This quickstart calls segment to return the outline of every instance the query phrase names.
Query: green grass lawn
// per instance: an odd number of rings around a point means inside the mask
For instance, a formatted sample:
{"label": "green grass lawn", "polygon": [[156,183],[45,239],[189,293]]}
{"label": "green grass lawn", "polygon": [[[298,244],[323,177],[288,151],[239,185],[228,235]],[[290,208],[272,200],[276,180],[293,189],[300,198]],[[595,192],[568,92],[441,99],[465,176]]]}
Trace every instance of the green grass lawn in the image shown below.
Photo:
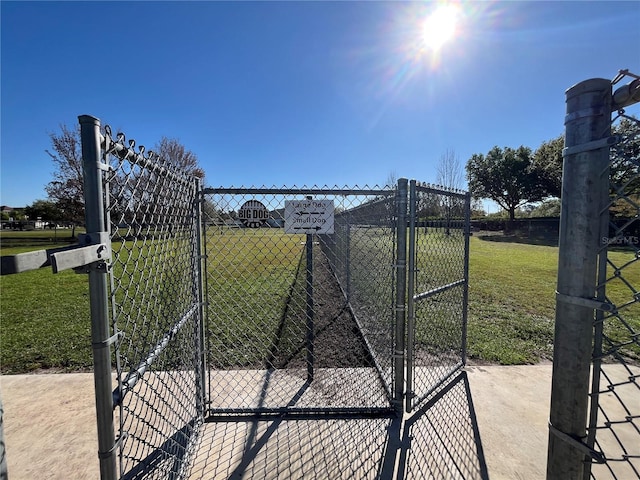
{"label": "green grass lawn", "polygon": [[[552,358],[554,326],[558,247],[487,241],[471,238],[469,297],[468,354],[473,359],[510,364],[532,363]],[[608,272],[615,279],[607,285],[607,295],[617,306],[633,300],[633,293],[626,284],[618,279],[609,267]],[[617,320],[605,321],[605,333],[618,341],[631,339],[629,332]],[[640,329],[640,304],[636,302],[621,312],[623,317],[637,333]],[[636,265],[624,271],[623,276],[630,285],[640,288],[640,270]],[[619,267],[634,258],[631,252],[615,251],[608,254],[608,258]],[[625,352],[640,361],[640,350],[631,344]]]}
{"label": "green grass lawn", "polygon": [[[0,364],[2,373],[21,373],[42,369],[53,369],[65,371],[72,371],[90,368],[92,364],[89,315],[88,280],[86,275],[79,275],[67,270],[54,276],[49,268],[15,275],[0,276]],[[11,247],[1,249],[3,255],[15,254],[34,249],[26,247]],[[42,248],[51,248],[57,245],[42,245]]]}
{"label": "green grass lawn", "polygon": [[[552,357],[557,255],[557,248],[519,243],[493,242],[471,237],[468,342],[468,353],[472,361],[508,364],[535,363]],[[90,327],[87,277],[70,271],[54,275],[49,268],[36,271],[0,277],[0,364],[2,373],[15,373],[46,369],[69,371],[91,368]],[[237,298],[228,292],[234,285],[253,296],[261,306],[270,306],[264,311],[281,312],[285,298],[279,292],[287,287],[295,277],[302,250],[297,239],[278,240],[257,236],[253,238],[244,235],[245,249],[228,242],[214,243],[215,249],[209,249],[209,270],[220,269],[221,258],[234,259],[238,274],[225,279],[223,285],[209,284],[216,298],[227,305],[210,305],[210,315],[219,319]],[[229,326],[219,322],[210,326],[210,331],[218,336],[213,342],[239,341],[245,335],[261,335],[261,322],[253,322],[256,331],[223,332]],[[631,299],[631,293],[622,281],[612,281],[607,294],[617,302]],[[37,246],[7,246],[3,233],[2,256],[30,250],[60,246],[43,241]],[[622,313],[636,331],[640,330],[640,304],[635,303]],[[624,275],[631,285],[640,286],[640,269],[631,266]],[[252,288],[250,280],[264,274],[264,291],[259,296]],[[610,256],[618,265],[631,259],[631,253],[612,251]],[[621,325],[612,323],[609,333],[622,338],[628,334]],[[258,246],[280,245],[279,249],[257,255],[252,253]],[[252,353],[241,349],[233,354],[243,358]],[[243,311],[241,316],[254,315],[253,308]]]}
{"label": "green grass lawn", "polygon": [[510,364],[532,363],[552,358],[558,249],[554,247],[487,241],[472,237],[471,242],[468,323],[468,353],[471,359]]}
{"label": "green grass lawn", "polygon": [[[304,262],[301,258],[304,248],[298,235],[288,235],[274,229],[233,229],[222,235],[208,235],[206,244],[209,297],[208,305],[209,363],[216,368],[261,366],[274,353],[274,335],[278,332],[280,354],[285,355],[296,349],[300,340],[304,338],[304,326],[293,329],[283,319],[291,309],[304,310],[304,303],[298,299],[304,298],[304,284],[300,273],[305,271]],[[292,292],[293,284],[299,292]],[[291,301],[292,295],[297,301]]]}

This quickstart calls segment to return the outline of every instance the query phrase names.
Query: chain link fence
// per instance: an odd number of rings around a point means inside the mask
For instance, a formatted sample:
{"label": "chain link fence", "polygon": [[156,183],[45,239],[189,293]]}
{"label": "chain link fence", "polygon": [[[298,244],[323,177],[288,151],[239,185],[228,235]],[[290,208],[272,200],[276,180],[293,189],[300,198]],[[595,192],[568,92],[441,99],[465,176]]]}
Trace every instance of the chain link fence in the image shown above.
{"label": "chain link fence", "polygon": [[[640,478],[640,120],[627,114],[622,107],[612,117],[612,133],[616,142],[611,148],[609,166],[609,200],[601,223],[607,226],[603,232],[600,252],[597,297],[607,308],[597,310],[594,330],[593,373],[591,391],[591,401],[587,443],[589,447],[600,453],[591,468],[591,477],[599,479],[623,479]],[[613,87],[630,74],[623,72],[612,81]]]}
{"label": "chain link fence", "polygon": [[[200,242],[198,224],[199,180],[180,171],[169,162],[125,139],[124,134],[118,133],[114,138],[109,127],[100,136],[98,121],[90,117],[81,117],[88,233],[109,241],[111,246],[111,262],[100,267],[99,278],[90,279],[93,329],[102,332],[102,339],[93,343],[95,357],[103,363],[96,365],[96,388],[102,478],[178,478],[189,464],[203,415],[202,327],[200,267]],[[103,192],[88,190],[93,175]],[[92,155],[89,148],[99,142],[100,148]],[[106,297],[94,304],[94,299],[106,291]],[[111,366],[116,369],[112,381]],[[95,219],[93,228],[89,219]]]}
{"label": "chain link fence", "polygon": [[427,397],[466,363],[466,325],[468,270],[470,197],[467,193],[417,184],[412,181],[410,192],[409,280],[407,359],[407,406],[409,410]]}
{"label": "chain link fence", "polygon": [[[210,413],[229,413],[364,409],[388,411],[391,392],[392,367],[395,218],[393,189],[260,189],[205,189],[204,213],[208,306],[208,341]],[[285,233],[285,203],[289,201],[308,201],[310,205],[333,205],[333,232],[310,234]],[[315,213],[298,211],[298,217]]]}
{"label": "chain link fence", "polygon": [[385,388],[386,393],[389,398],[393,397],[394,367],[392,354],[395,338],[393,308],[396,285],[396,276],[394,266],[396,255],[396,227],[395,192],[385,191],[369,199],[356,199],[356,206],[342,211],[336,216],[335,235],[320,237],[321,246],[327,257],[334,276],[337,278],[346,301],[349,305],[358,329]]}
{"label": "chain link fence", "polygon": [[[199,179],[181,172],[167,161],[106,128],[101,134],[97,118],[81,116],[87,233],[74,264],[89,275],[100,469],[103,479],[231,477],[392,478],[400,460],[419,478],[424,458],[409,459],[401,437],[406,420],[401,413],[408,385],[416,385],[422,396],[406,406],[416,408],[420,400],[431,399],[410,419],[411,428],[428,436],[443,435],[426,413],[447,396],[463,406],[470,393],[457,387],[464,375],[446,382],[464,363],[464,352],[469,214],[469,195],[424,186],[402,179],[392,188],[202,189]],[[467,443],[454,446],[478,457],[479,436],[465,429]],[[465,459],[456,468],[477,461]]]}
{"label": "chain link fence", "polygon": [[[287,189],[247,188],[205,189],[204,213],[208,308],[209,413],[190,478],[422,478],[461,473],[466,478],[488,478],[465,374],[459,371],[465,360],[466,304],[468,269],[469,194],[428,186],[401,179],[396,188],[293,188]],[[311,210],[295,211],[294,217],[321,215],[316,206],[331,204],[334,212],[331,232],[292,234],[290,202],[306,203]],[[431,455],[421,442],[436,442],[441,450]],[[412,416],[404,418],[401,411],[405,398]],[[414,384],[420,396],[407,391]]]}

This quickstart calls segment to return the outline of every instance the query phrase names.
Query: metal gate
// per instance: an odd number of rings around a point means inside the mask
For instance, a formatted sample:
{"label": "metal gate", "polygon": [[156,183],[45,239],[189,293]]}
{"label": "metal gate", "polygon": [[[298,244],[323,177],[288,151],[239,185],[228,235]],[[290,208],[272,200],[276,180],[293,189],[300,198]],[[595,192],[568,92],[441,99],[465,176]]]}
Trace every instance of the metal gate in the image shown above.
{"label": "metal gate", "polygon": [[[203,205],[207,306],[208,398],[210,415],[298,412],[312,413],[355,412],[400,413],[405,402],[408,412],[440,387],[465,363],[466,310],[468,271],[469,194],[400,180],[395,188],[372,189],[284,188],[280,189],[232,188],[205,189]],[[331,205],[330,231],[323,230],[327,205]]]}
{"label": "metal gate", "polygon": [[[87,234],[81,242],[88,245],[74,256],[89,277],[100,470],[102,479],[181,478],[189,468],[204,415],[203,309],[201,279],[199,212],[200,180],[185,173],[142,147],[134,150],[135,141],[126,142],[124,134],[119,133],[113,138],[107,125],[102,136],[98,119],[85,115],[80,116]],[[97,249],[97,258],[87,259],[86,249]]]}
{"label": "metal gate", "polygon": [[421,185],[412,180],[410,184],[409,201],[409,223],[407,345],[407,367],[406,407],[409,412],[447,382],[466,362],[466,340],[470,219],[470,195],[464,192]]}

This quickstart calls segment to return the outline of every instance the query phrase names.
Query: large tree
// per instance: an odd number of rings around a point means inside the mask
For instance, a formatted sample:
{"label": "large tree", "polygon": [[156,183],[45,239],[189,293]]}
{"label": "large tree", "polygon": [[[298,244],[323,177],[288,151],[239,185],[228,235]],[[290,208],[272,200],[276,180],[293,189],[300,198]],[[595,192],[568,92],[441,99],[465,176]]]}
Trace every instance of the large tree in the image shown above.
{"label": "large tree", "polygon": [[436,183],[447,188],[452,189],[460,190],[464,188],[464,179],[465,181],[464,169],[457,154],[451,149],[447,149],[440,157],[437,167],[436,178]]}
{"label": "large tree", "polygon": [[[620,135],[623,141],[611,147],[611,175],[612,183],[619,185],[623,190],[625,194],[634,195],[640,194],[640,124],[638,120],[632,117],[623,119],[612,127],[612,135]],[[538,174],[543,187],[550,196],[561,197],[563,158],[564,134],[553,139],[542,143],[535,152],[532,169]]]}
{"label": "large tree", "polygon": [[46,221],[57,223],[58,221],[63,219],[63,213],[55,202],[44,200],[37,200],[25,208],[26,215],[32,220],[40,219]]}
{"label": "large tree", "polygon": [[158,154],[161,158],[175,168],[182,171],[200,178],[204,178],[204,170],[199,166],[197,155],[185,147],[178,139],[162,136],[160,140],[154,147],[153,151]]}
{"label": "large tree", "polygon": [[75,236],[75,225],[84,222],[84,206],[82,160],[80,133],[80,127],[70,128],[63,124],[60,128],[60,133],[49,133],[52,149],[44,151],[51,157],[55,167],[52,180],[45,188],[50,199],[54,201],[62,213],[62,220],[70,222],[73,226],[72,236]]}
{"label": "large tree", "polygon": [[516,149],[507,147],[503,149],[496,146],[485,155],[481,154],[474,154],[468,161],[466,167],[467,177],[472,195],[476,198],[487,198],[493,200],[508,212],[510,221],[514,221],[516,209],[525,204],[542,200],[546,195],[538,176],[532,169],[532,159],[533,155],[530,148],[522,146]]}
{"label": "large tree", "polygon": [[638,216],[638,205],[640,205],[640,120],[632,117],[623,119],[613,127],[613,133],[620,135],[622,140],[611,148],[611,195],[613,199],[613,204],[610,211],[613,216],[632,218]]}
{"label": "large tree", "polygon": [[613,133],[620,136],[622,140],[611,148],[611,175],[612,183],[619,189],[618,194],[640,196],[640,120],[632,117],[630,118],[624,118],[613,127]]}
{"label": "large tree", "polygon": [[564,144],[564,136],[561,135],[553,139],[542,143],[534,153],[532,169],[538,176],[542,186],[548,195],[548,196],[560,198],[562,183],[563,152]]}

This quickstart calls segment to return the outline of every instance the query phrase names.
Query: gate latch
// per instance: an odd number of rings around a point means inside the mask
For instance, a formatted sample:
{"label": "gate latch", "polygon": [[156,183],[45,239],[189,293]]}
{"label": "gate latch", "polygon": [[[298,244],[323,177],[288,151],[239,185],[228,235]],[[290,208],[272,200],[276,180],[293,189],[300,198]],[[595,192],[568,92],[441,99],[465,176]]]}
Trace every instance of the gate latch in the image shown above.
{"label": "gate latch", "polygon": [[19,273],[51,266],[54,273],[73,268],[82,273],[88,272],[90,264],[97,264],[98,268],[105,268],[107,260],[111,259],[111,243],[108,231],[88,234],[82,234],[78,236],[79,240],[78,244],[65,247],[28,252],[15,255],[3,256],[1,262],[1,275]]}
{"label": "gate latch", "polygon": [[106,266],[106,261],[111,259],[111,244],[108,232],[96,232],[98,233],[83,234],[79,235],[79,244],[72,249],[51,254],[51,265],[54,273],[64,270],[72,268],[78,273],[88,273],[91,264],[97,263],[97,268],[102,269]]}

